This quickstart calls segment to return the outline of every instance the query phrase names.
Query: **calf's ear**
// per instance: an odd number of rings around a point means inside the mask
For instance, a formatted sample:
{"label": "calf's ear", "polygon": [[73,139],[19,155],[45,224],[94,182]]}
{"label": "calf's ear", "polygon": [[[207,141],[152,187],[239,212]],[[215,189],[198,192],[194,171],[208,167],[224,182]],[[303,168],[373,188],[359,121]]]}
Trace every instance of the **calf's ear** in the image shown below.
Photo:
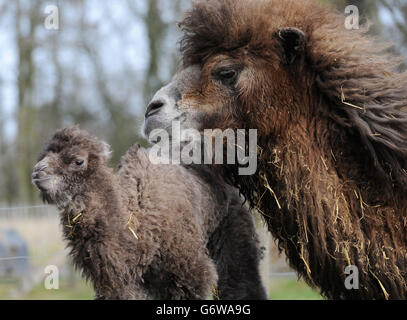
{"label": "calf's ear", "polygon": [[111,149],[110,145],[103,141],[102,141],[100,145],[100,157],[102,161],[102,162],[106,163],[110,160],[112,152]]}
{"label": "calf's ear", "polygon": [[281,55],[283,64],[287,65],[291,65],[296,59],[299,56],[304,52],[306,37],[305,33],[299,29],[295,28],[288,27],[284,28],[278,30],[275,35],[280,44]]}

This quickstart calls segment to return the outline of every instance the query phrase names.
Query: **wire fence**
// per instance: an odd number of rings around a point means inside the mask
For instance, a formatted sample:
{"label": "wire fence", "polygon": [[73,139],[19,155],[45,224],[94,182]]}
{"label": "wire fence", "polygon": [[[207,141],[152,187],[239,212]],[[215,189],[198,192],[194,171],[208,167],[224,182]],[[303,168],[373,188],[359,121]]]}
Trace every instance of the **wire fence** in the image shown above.
{"label": "wire fence", "polygon": [[[22,233],[32,245],[39,242],[37,241],[30,241],[32,230],[27,230],[24,226],[24,221],[27,223],[33,222],[33,229],[40,232],[42,240],[46,240],[51,234],[55,240],[55,235],[62,239],[59,226],[59,219],[55,208],[48,205],[32,205],[30,206],[16,206],[12,207],[0,206],[0,230],[6,228],[12,228],[16,229]],[[32,260],[52,257],[67,251],[64,249],[58,250],[51,253],[41,253],[42,248],[34,248],[30,250],[41,254],[33,255],[21,255],[2,257],[0,251],[0,262],[2,261],[21,260],[28,259]],[[279,260],[271,263],[269,275],[271,277],[296,277],[296,272],[277,271],[281,269],[286,269],[286,264],[284,260],[278,258],[274,255],[274,260]],[[52,229],[45,225],[41,231],[41,226],[37,226],[44,223],[44,220],[49,222],[53,225]],[[41,222],[37,222],[39,218]]]}
{"label": "wire fence", "polygon": [[0,257],[0,262],[3,261],[24,260],[31,259],[33,260],[36,259],[40,259],[52,257],[57,256],[63,253],[65,253],[65,250],[62,250],[51,254],[50,254],[35,256],[22,256],[4,257]]}
{"label": "wire fence", "polygon": [[40,205],[36,206],[29,206],[11,207],[7,207],[1,208],[0,206],[0,211],[11,211],[22,210],[39,209],[44,209],[49,208],[49,206],[43,205]]}
{"label": "wire fence", "polygon": [[15,206],[11,207],[0,205],[0,299],[5,298],[10,298],[23,297],[39,285],[43,282],[47,275],[44,271],[47,266],[54,265],[61,271],[65,278],[68,270],[72,269],[63,241],[59,217],[56,210],[53,206],[42,205],[20,206]]}
{"label": "wire fence", "polygon": [[[1,274],[5,267],[16,268],[22,265],[30,266],[24,273],[18,275],[19,281],[24,284],[21,290],[13,294],[19,296],[30,291],[36,285],[44,279],[44,267],[48,265],[58,265],[64,268],[68,265],[72,268],[69,261],[63,240],[60,224],[59,216],[56,210],[53,206],[42,205],[22,206],[7,207],[0,205],[0,284],[8,284],[14,281],[16,277],[8,277]],[[270,278],[277,279],[285,278],[296,279],[297,275],[289,269],[283,259],[277,258],[270,253],[264,259],[270,260],[271,255],[273,261],[267,265],[265,276]],[[11,230],[20,236],[28,248],[27,252],[23,254],[17,250],[8,253],[5,249],[7,242],[4,237],[4,231]]]}

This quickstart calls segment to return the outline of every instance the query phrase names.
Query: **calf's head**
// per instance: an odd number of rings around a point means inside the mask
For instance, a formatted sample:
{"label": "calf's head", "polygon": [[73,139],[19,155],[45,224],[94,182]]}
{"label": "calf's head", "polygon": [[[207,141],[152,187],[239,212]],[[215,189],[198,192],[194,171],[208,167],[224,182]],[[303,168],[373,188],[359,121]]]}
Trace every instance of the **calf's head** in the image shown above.
{"label": "calf's head", "polygon": [[95,172],[101,165],[105,165],[109,157],[110,149],[108,145],[75,126],[73,126],[57,131],[53,136],[45,145],[38,158],[38,161],[33,170],[32,177],[32,181],[40,191],[43,200],[49,203],[55,203],[62,206],[67,204],[84,191],[90,180]]}

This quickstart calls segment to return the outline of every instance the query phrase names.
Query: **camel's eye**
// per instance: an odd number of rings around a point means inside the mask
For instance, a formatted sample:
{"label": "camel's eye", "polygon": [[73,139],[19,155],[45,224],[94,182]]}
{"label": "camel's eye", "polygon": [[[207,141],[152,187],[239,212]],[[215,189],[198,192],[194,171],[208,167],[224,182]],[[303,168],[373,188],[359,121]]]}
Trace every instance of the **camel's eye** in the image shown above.
{"label": "camel's eye", "polygon": [[223,85],[228,86],[233,86],[235,85],[237,81],[238,73],[236,70],[232,69],[222,69],[215,72],[215,76]]}
{"label": "camel's eye", "polygon": [[79,167],[83,166],[84,162],[85,161],[81,159],[77,159],[76,161],[75,159],[75,165]]}

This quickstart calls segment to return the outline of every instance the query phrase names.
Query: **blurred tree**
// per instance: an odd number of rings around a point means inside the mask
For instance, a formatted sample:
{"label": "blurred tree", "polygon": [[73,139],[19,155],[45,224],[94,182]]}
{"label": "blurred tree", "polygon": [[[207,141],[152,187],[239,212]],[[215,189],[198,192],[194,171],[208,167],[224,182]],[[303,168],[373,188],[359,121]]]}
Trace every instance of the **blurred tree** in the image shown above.
{"label": "blurred tree", "polygon": [[[99,128],[96,133],[104,137],[113,148],[113,152],[111,161],[113,165],[117,165],[123,154],[127,151],[129,147],[135,143],[140,143],[145,145],[145,141],[141,137],[139,128],[141,127],[142,117],[136,116],[130,112],[132,106],[131,104],[132,92],[125,92],[125,94],[119,95],[112,90],[112,84],[114,81],[108,74],[103,62],[103,58],[100,54],[99,45],[103,40],[98,38],[97,33],[93,30],[89,33],[90,25],[87,23],[85,10],[83,10],[80,19],[80,38],[78,39],[83,52],[87,56],[93,74],[95,90],[102,103],[100,107],[107,113],[107,123],[98,126]],[[122,31],[116,21],[109,16],[110,12],[106,6],[104,23],[110,22],[114,31],[121,41],[126,42],[120,35]],[[120,81],[132,83],[131,78],[136,76],[129,71],[128,74],[121,74],[122,78]],[[138,88],[131,88],[133,90]]]}
{"label": "blurred tree", "polygon": [[37,112],[33,105],[35,70],[33,55],[36,45],[35,33],[40,20],[37,8],[38,2],[15,0],[15,34],[18,53],[17,67],[18,77],[17,92],[18,90],[17,111],[17,126],[18,130],[17,137],[17,159],[18,189],[20,193],[19,199],[24,202],[34,202],[34,190],[31,185],[31,174],[32,168],[38,149],[38,136],[35,128]]}
{"label": "blurred tree", "polygon": [[[156,0],[148,0],[147,12],[143,15],[135,6],[133,0],[127,0],[128,5],[135,17],[141,18],[147,30],[147,37],[149,52],[149,61],[144,81],[143,95],[146,104],[151,100],[152,96],[168,79],[163,78],[163,74],[167,74],[172,75],[176,69],[179,58],[176,42],[178,36],[177,27],[175,23],[181,15],[184,9],[185,5],[189,1],[183,0],[172,0],[171,2]],[[163,17],[164,13],[171,16],[170,21],[166,21]],[[172,45],[165,47],[166,42]],[[166,61],[166,66],[163,65]]]}
{"label": "blurred tree", "polygon": [[86,41],[83,42],[83,47],[90,57],[95,75],[97,88],[103,104],[103,107],[108,113],[109,126],[104,127],[103,134],[108,137],[109,143],[114,147],[114,152],[112,156],[112,164],[117,165],[121,157],[128,149],[133,144],[137,142],[141,142],[140,134],[137,128],[141,121],[129,113],[129,102],[127,101],[128,97],[126,97],[122,100],[113,96],[110,92],[108,84],[109,82],[106,75],[99,57],[95,51],[95,48],[88,46]]}
{"label": "blurred tree", "polygon": [[[5,126],[5,117],[3,109],[3,100],[1,94],[0,97],[0,156],[0,175],[3,175],[5,172],[5,156],[7,151],[5,145],[6,143],[4,135],[5,135],[4,124]],[[0,182],[0,195],[5,194],[6,190],[5,191],[6,187],[5,184]],[[0,78],[0,87],[2,86],[2,82]],[[0,197],[0,204],[2,199]],[[5,178],[3,177],[2,181]]]}
{"label": "blurred tree", "polygon": [[379,0],[379,2],[383,7],[384,9],[388,11],[392,19],[392,24],[386,26],[388,36],[395,42],[396,46],[395,51],[396,55],[402,53],[406,57],[404,65],[401,66],[400,70],[405,70],[407,67],[407,2],[398,0]]}
{"label": "blurred tree", "polygon": [[403,45],[407,47],[407,2],[399,0],[379,0],[380,4],[382,4],[390,13],[394,24],[399,31],[402,36],[403,40]]}
{"label": "blurred tree", "polygon": [[151,98],[151,94],[160,88],[162,85],[158,72],[159,72],[159,59],[162,54],[161,49],[163,40],[167,26],[162,20],[160,13],[160,9],[158,5],[158,0],[148,0],[148,9],[147,14],[144,18],[145,23],[147,30],[150,54],[150,57],[148,69],[145,81],[144,96],[147,103]]}
{"label": "blurred tree", "polygon": [[344,12],[345,8],[350,5],[355,5],[358,7],[360,16],[362,17],[361,23],[364,23],[363,19],[367,19],[372,24],[370,32],[375,35],[380,35],[382,28],[381,22],[379,17],[378,2],[377,0],[360,0],[356,1],[352,0],[322,0],[323,2],[332,3],[342,12]]}
{"label": "blurred tree", "polygon": [[[145,106],[156,90],[172,76],[180,61],[176,40],[180,35],[175,23],[190,4],[189,0],[118,0],[114,2],[93,0],[53,1],[60,9],[60,30],[50,31],[41,26],[45,16],[43,10],[47,0],[28,0],[0,1],[0,34],[11,40],[0,48],[0,55],[12,53],[14,58],[0,61],[0,75],[7,84],[0,82],[0,95],[7,86],[7,107],[12,106],[15,118],[0,117],[0,201],[33,203],[37,198],[37,193],[31,184],[30,173],[41,144],[54,130],[68,123],[76,123],[107,140],[113,147],[113,161],[114,165],[131,144],[144,141],[139,134]],[[388,38],[397,39],[399,52],[406,52],[407,42],[407,3],[399,0],[318,0],[336,5],[339,11],[344,12],[345,7],[350,4],[358,5],[362,19],[367,16],[373,24],[373,32],[377,34],[381,32]],[[394,24],[379,20],[384,9],[388,11]],[[7,128],[12,130],[3,135],[4,123],[11,121]],[[13,64],[7,68],[6,63]]]}
{"label": "blurred tree", "polygon": [[59,54],[61,49],[61,45],[56,32],[50,39],[50,49],[51,62],[54,67],[55,73],[55,82],[53,86],[53,92],[54,92],[52,100],[48,103],[47,103],[41,108],[43,109],[42,113],[47,116],[48,123],[53,127],[50,128],[54,130],[60,128],[62,124],[62,120],[63,116],[61,108],[63,92],[63,84],[64,78],[63,71],[63,67],[59,58]]}
{"label": "blurred tree", "polygon": [[[366,17],[372,25],[370,30],[370,34],[387,39],[391,39],[397,46],[388,49],[389,53],[396,55],[402,54],[407,55],[407,2],[399,0],[360,0],[356,2],[351,0],[322,0],[320,1],[334,3],[338,9],[342,11],[348,5],[355,5],[359,8],[359,12],[362,19],[361,24]],[[383,9],[388,11],[392,21],[382,21],[381,16]],[[406,70],[407,64],[407,58],[406,62],[400,66],[400,71]]]}

